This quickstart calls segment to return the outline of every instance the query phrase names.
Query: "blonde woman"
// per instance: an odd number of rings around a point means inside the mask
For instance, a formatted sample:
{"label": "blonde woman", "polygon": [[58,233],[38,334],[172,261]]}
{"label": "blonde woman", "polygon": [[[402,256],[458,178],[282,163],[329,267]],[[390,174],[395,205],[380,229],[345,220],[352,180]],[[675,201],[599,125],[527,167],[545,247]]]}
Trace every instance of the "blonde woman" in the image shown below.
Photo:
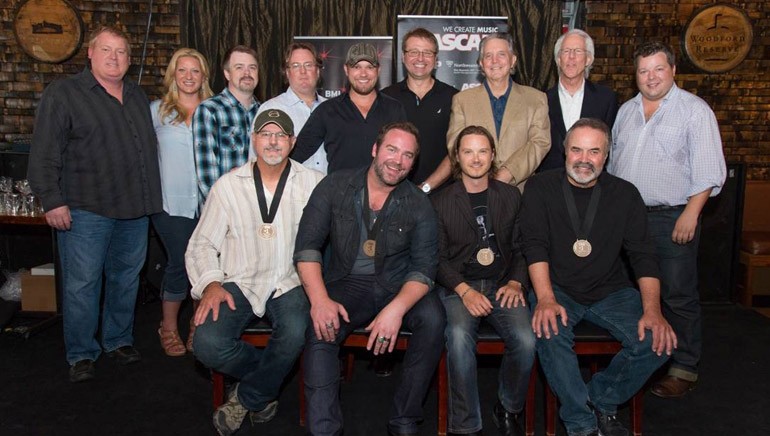
{"label": "blonde woman", "polygon": [[187,346],[183,343],[178,331],[178,314],[182,303],[188,294],[189,283],[185,268],[184,255],[189,238],[197,223],[198,193],[193,152],[192,117],[199,104],[213,94],[209,86],[209,69],[207,61],[201,53],[191,48],[180,48],[173,55],[164,77],[166,92],[162,98],[149,104],[157,137],[163,201],[163,212],[152,216],[153,225],[165,248],[168,260],[161,288],[162,308],[163,316],[158,332],[161,344],[166,354],[170,356],[180,356],[191,350],[194,327],[191,323]]}

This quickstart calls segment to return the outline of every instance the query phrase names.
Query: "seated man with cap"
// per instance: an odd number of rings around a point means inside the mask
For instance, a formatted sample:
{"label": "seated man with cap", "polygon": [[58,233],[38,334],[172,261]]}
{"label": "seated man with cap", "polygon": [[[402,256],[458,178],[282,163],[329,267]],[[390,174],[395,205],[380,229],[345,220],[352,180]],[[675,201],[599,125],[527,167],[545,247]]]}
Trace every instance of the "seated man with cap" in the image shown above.
{"label": "seated man with cap", "polygon": [[[288,158],[295,141],[293,123],[285,112],[273,108],[256,116],[252,129],[251,140],[256,159],[222,176],[212,187],[186,252],[186,265],[192,286],[192,297],[201,300],[193,318],[197,329],[194,341],[195,356],[206,366],[239,379],[226,402],[213,413],[213,424],[220,435],[229,435],[237,431],[246,415],[250,413],[252,422],[267,422],[275,416],[280,387],[302,349],[308,320],[309,304],[292,261],[296,232],[304,206],[323,175]],[[266,348],[257,349],[239,339],[242,331],[253,319],[267,316],[274,331]]]}

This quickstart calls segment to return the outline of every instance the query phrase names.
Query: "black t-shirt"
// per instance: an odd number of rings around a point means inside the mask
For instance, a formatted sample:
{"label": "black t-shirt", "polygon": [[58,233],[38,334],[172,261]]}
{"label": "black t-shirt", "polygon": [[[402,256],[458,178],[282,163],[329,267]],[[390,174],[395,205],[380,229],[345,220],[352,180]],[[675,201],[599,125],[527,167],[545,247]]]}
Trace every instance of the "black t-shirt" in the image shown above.
{"label": "black t-shirt", "polygon": [[[472,209],[476,217],[476,221],[478,225],[478,246],[471,258],[467,259],[464,265],[465,271],[465,278],[469,280],[487,279],[492,280],[497,280],[500,276],[500,271],[502,267],[502,263],[494,229],[488,213],[488,190],[478,193],[468,193]],[[480,250],[488,247],[495,254],[493,263],[487,266],[481,265],[476,258],[476,254]]]}

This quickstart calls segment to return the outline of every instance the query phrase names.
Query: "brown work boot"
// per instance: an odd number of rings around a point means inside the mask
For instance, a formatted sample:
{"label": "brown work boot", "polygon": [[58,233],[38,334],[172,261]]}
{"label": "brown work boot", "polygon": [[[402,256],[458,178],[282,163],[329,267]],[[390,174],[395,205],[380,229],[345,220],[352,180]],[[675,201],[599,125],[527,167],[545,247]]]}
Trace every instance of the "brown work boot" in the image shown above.
{"label": "brown work boot", "polygon": [[655,395],[662,398],[681,398],[688,392],[694,389],[696,382],[692,381],[688,381],[672,375],[667,375],[653,385],[651,392]]}

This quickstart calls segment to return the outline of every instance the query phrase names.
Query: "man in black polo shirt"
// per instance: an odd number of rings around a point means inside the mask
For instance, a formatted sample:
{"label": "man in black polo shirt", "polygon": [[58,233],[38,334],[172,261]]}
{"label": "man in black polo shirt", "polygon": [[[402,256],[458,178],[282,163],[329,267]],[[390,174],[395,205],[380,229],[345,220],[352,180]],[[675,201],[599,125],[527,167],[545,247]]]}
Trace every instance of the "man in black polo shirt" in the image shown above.
{"label": "man in black polo shirt", "polygon": [[438,42],[433,34],[424,28],[415,28],[405,34],[402,42],[403,62],[407,75],[405,80],[385,88],[382,92],[400,101],[406,110],[408,120],[419,129],[421,141],[421,152],[409,179],[420,186],[424,192],[429,193],[442,185],[449,177],[451,170],[447,155],[446,138],[451,112],[452,97],[459,91],[453,87],[438,80],[432,74],[437,64]]}
{"label": "man in black polo shirt", "polygon": [[[124,78],[130,64],[130,48],[127,36],[120,29],[105,26],[96,30],[89,42],[88,55],[91,67],[71,77],[53,83],[44,91],[37,113],[27,176],[32,188],[42,201],[47,223],[57,230],[58,249],[62,266],[64,339],[71,382],[80,382],[94,378],[94,362],[103,350],[123,364],[133,363],[142,359],[133,345],[132,331],[140,271],[145,261],[148,229],[148,215],[162,211],[162,204],[156,140],[146,95],[136,84]],[[100,322],[100,297],[104,307]],[[95,337],[100,330],[101,344]],[[101,288],[104,274],[104,296]]]}
{"label": "man in black polo shirt", "polygon": [[344,69],[349,81],[349,90],[339,96],[322,103],[311,115],[298,136],[292,159],[302,162],[313,155],[323,143],[327,153],[329,174],[342,169],[358,168],[369,165],[371,161],[371,146],[377,137],[380,128],[391,122],[407,120],[406,112],[400,103],[376,90],[380,66],[375,46],[367,43],[359,43],[352,46],[348,52]]}

